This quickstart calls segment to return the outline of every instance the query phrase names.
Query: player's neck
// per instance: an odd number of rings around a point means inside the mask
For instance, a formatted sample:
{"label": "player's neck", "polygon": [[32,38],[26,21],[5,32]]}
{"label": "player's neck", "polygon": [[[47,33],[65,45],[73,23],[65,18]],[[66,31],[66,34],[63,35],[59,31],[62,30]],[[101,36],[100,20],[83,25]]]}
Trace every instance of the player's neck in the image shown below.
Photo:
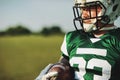
{"label": "player's neck", "polygon": [[[109,30],[99,30],[101,31],[97,31],[93,33],[94,36],[99,38],[100,37],[107,33]],[[114,24],[110,24],[105,27],[106,28],[110,28],[115,27]]]}

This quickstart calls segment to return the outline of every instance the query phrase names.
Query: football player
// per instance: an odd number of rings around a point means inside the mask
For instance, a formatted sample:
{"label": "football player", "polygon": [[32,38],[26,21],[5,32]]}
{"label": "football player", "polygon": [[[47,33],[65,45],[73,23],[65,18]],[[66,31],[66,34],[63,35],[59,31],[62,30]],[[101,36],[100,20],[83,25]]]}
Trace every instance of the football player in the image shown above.
{"label": "football player", "polygon": [[[58,77],[60,70],[65,71],[66,69],[71,70],[70,68],[72,68],[74,71],[74,75],[75,75],[73,80],[120,80],[120,74],[119,76],[120,70],[120,28],[118,28],[114,25],[114,21],[119,17],[120,13],[120,0],[75,0],[75,3],[73,7],[74,17],[73,22],[76,29],[76,31],[72,31],[67,33],[65,36],[63,43],[61,47],[62,56],[59,62],[59,63],[53,65],[50,69],[46,70],[47,72],[43,75],[41,80],[45,80],[50,79],[50,77],[54,76]],[[82,28],[83,29],[79,29],[79,25],[78,24],[79,22]],[[51,68],[52,68],[55,70],[50,71]],[[56,80],[63,80],[61,79],[53,79]],[[56,67],[60,69],[55,69],[55,68]],[[68,80],[70,79],[65,79]]]}

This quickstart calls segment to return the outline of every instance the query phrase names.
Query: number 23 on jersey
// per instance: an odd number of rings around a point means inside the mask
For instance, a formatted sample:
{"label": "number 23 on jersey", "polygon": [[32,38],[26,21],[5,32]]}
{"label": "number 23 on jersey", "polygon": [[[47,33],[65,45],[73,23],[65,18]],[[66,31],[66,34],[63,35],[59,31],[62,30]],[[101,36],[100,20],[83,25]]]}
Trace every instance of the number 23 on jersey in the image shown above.
{"label": "number 23 on jersey", "polygon": [[[107,50],[103,49],[89,48],[78,48],[76,52],[75,56],[73,56],[70,60],[70,64],[73,68],[75,64],[76,65],[79,65],[77,67],[79,70],[75,72],[77,76],[80,80],[109,80],[110,79],[111,71],[111,66],[108,61],[104,59],[100,59],[96,57],[91,58],[90,60],[86,61],[84,57],[80,56],[76,56],[79,55],[92,55],[90,54],[94,55],[106,57],[107,53]],[[93,75],[93,79],[88,79],[84,77],[87,73],[86,69],[93,70],[94,70],[94,67],[97,67],[103,69],[101,71],[102,75],[93,74],[95,75]]]}

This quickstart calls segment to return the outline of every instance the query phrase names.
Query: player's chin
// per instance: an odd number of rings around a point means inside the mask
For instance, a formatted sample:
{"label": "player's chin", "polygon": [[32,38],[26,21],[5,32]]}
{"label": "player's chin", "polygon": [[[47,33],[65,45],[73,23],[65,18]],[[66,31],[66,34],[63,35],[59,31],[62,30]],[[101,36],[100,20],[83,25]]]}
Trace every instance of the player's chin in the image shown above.
{"label": "player's chin", "polygon": [[52,78],[49,80],[74,80],[74,74],[73,70],[69,68],[65,68],[65,69],[58,67],[54,67],[54,66],[48,71],[51,72],[57,71],[58,72],[58,76],[57,74],[56,78],[52,79]]}

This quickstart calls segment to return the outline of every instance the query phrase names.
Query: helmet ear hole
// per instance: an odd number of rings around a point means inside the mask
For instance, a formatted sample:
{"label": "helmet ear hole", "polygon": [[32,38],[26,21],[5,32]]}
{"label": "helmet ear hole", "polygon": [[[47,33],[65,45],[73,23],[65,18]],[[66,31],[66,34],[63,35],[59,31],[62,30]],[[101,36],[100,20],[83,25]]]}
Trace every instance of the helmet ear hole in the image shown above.
{"label": "helmet ear hole", "polygon": [[116,0],[112,0],[113,4],[115,1]]}
{"label": "helmet ear hole", "polygon": [[113,12],[116,11],[116,10],[118,6],[118,4],[117,4],[113,6]]}

